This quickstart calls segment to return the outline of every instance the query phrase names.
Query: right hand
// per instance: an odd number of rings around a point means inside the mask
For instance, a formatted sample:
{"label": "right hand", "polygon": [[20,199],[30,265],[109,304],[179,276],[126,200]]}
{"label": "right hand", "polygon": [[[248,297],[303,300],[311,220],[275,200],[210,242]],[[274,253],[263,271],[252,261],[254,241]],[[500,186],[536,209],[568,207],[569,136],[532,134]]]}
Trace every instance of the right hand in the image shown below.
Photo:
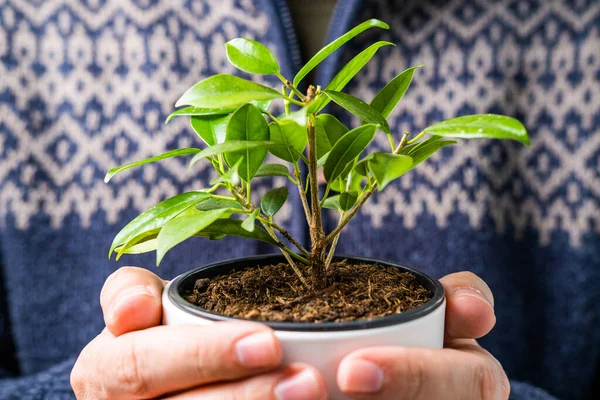
{"label": "right hand", "polygon": [[281,367],[282,355],[281,346],[271,329],[262,324],[246,322],[221,322],[206,326],[161,326],[162,311],[161,294],[165,282],[147,270],[137,268],[125,267],[112,274],[105,283],[100,298],[106,325],[105,329],[83,349],[71,373],[71,384],[78,399],[148,399],[160,397],[175,400],[195,399],[318,400],[328,398],[324,380],[317,370],[304,364],[297,364]]}

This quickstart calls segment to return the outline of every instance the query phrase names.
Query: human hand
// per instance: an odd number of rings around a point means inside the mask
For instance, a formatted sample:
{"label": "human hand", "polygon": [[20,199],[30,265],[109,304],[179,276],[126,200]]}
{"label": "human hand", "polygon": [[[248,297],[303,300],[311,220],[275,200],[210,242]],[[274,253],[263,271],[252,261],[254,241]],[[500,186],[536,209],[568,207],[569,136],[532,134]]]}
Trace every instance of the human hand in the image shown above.
{"label": "human hand", "polygon": [[112,274],[105,283],[100,297],[106,328],[83,349],[71,373],[71,384],[78,399],[147,399],[160,397],[174,400],[197,399],[251,399],[304,400],[323,399],[327,398],[325,382],[319,373],[310,366],[299,364],[281,367],[282,351],[279,342],[270,329],[263,324],[235,322],[218,323],[208,326],[161,326],[162,313],[161,294],[166,282],[145,269],[125,267]]}
{"label": "human hand", "polygon": [[475,339],[479,338],[489,333],[495,324],[494,301],[491,291],[482,279],[469,272],[461,272],[448,275],[440,280],[446,291],[446,304],[445,349],[417,349],[397,347],[377,347],[358,350],[344,358],[339,367],[337,377],[338,385],[341,391],[357,399],[398,400],[406,399],[415,400],[444,399],[477,400],[508,399],[510,388],[508,379],[500,363],[489,353],[478,345]]}

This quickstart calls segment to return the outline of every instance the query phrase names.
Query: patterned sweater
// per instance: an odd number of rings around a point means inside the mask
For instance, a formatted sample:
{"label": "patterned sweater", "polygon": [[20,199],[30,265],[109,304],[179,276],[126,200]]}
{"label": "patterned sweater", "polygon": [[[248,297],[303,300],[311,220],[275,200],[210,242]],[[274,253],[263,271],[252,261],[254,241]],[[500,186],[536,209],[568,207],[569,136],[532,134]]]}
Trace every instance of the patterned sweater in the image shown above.
{"label": "patterned sweater", "polygon": [[[468,113],[501,112],[520,118],[531,132],[532,148],[506,142],[478,141],[447,149],[372,199],[342,237],[339,252],[392,260],[418,267],[437,277],[466,268],[484,277],[496,295],[497,327],[481,343],[502,362],[512,381],[512,399],[600,399],[597,377],[600,366],[600,44],[600,2],[593,0],[538,1],[458,0],[342,0],[336,5],[328,34],[331,39],[365,19],[375,17],[390,23],[391,31],[367,31],[324,63],[315,77],[318,84],[327,83],[336,67],[374,40],[391,40],[398,46],[382,48],[347,88],[350,93],[369,100],[386,81],[408,66],[423,63],[405,99],[389,120],[396,134],[407,129],[414,132],[434,121]],[[118,164],[193,144],[194,138],[184,119],[162,124],[178,96],[193,83],[218,71],[237,73],[226,61],[223,43],[234,37],[250,37],[267,43],[279,55],[284,74],[291,77],[302,62],[289,12],[283,0],[0,0],[0,399],[70,399],[69,373],[77,354],[104,326],[97,298],[104,279],[124,263],[152,267],[153,255],[131,256],[117,263],[106,259],[107,247],[117,231],[140,211],[181,191],[204,186],[213,173],[204,165],[188,173],[184,160],[172,159],[118,176],[107,186],[101,180],[107,169]],[[249,241],[229,239],[209,243],[198,238],[169,253],[157,271],[166,280],[201,263],[275,250]],[[296,235],[308,236],[302,214],[294,203],[278,216]],[[384,148],[386,137],[377,138],[373,146]],[[331,111],[346,119],[346,114],[333,107]],[[325,216],[330,229],[334,214]]]}

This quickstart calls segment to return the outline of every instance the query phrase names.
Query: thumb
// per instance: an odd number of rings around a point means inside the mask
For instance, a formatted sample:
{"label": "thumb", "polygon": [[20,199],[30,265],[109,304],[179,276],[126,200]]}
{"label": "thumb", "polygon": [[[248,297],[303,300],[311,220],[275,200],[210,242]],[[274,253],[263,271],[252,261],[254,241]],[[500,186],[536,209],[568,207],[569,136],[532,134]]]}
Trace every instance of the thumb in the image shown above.
{"label": "thumb", "polygon": [[122,267],[107,278],[100,295],[100,301],[104,316],[106,327],[113,335],[118,336],[128,332],[146,329],[155,326],[160,325],[162,317],[162,309],[161,296],[165,282],[156,275],[145,269],[133,267]]}

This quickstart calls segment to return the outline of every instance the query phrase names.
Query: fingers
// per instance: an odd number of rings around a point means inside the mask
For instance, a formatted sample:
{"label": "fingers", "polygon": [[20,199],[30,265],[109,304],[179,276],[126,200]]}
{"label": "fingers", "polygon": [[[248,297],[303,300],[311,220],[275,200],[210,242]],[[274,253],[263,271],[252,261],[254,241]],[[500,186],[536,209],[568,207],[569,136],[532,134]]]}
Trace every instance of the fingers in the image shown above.
{"label": "fingers", "polygon": [[217,323],[209,326],[160,326],[125,334],[116,338],[106,331],[98,337],[82,352],[74,370],[73,386],[85,393],[93,393],[88,398],[129,399],[134,398],[154,398],[164,394],[220,381],[240,379],[278,366],[282,358],[282,351],[279,343],[271,330],[264,325],[251,323]]}
{"label": "fingers", "polygon": [[493,307],[494,303],[494,299],[491,291],[484,281],[476,275],[470,272],[460,272],[445,276],[440,281],[445,288],[447,304],[446,313],[446,343],[454,339],[463,338],[473,339],[482,337],[491,331],[495,324],[496,319]]}
{"label": "fingers", "polygon": [[213,400],[234,400],[238,399],[253,400],[323,400],[327,398],[327,388],[323,378],[315,368],[301,364],[293,364],[277,371],[229,383],[221,383],[200,388],[167,398],[171,400],[190,400],[194,399]]}
{"label": "fingers", "polygon": [[396,347],[371,348],[354,352],[342,361],[338,370],[337,381],[341,390],[348,395],[358,399],[372,399],[383,400],[387,399],[402,400],[456,399],[467,400],[493,400],[508,399],[510,389],[506,375],[500,365],[491,355],[471,341],[471,343],[460,344],[460,349],[411,349]]}
{"label": "fingers", "polygon": [[105,323],[110,332],[117,336],[130,332],[156,326],[161,323],[162,315],[161,296],[164,283],[158,276],[144,269],[132,267],[123,267],[108,277],[101,292],[100,301],[104,315]]}

